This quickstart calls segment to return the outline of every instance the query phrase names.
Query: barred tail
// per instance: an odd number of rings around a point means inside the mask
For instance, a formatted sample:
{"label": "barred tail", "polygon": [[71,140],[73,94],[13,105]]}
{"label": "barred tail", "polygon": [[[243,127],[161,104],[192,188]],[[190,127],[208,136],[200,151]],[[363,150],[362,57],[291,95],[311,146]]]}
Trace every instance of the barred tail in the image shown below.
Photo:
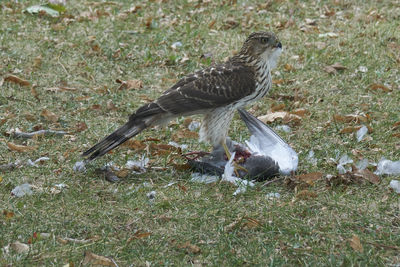
{"label": "barred tail", "polygon": [[140,120],[131,120],[124,125],[92,147],[83,153],[82,156],[87,157],[89,161],[93,160],[105,154],[114,148],[120,145],[129,139],[137,135],[147,127],[144,121]]}

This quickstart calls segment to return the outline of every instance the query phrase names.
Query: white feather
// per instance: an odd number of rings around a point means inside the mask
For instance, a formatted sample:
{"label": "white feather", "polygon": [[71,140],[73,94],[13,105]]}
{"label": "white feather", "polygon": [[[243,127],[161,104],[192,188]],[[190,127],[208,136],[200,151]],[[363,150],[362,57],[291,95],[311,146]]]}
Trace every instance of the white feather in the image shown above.
{"label": "white feather", "polygon": [[269,127],[259,120],[248,113],[240,109],[240,113],[247,126],[252,134],[249,141],[245,141],[251,153],[270,157],[278,163],[280,169],[280,173],[284,175],[288,175],[292,172],[297,170],[298,162],[298,157],[296,152],[277,134]]}

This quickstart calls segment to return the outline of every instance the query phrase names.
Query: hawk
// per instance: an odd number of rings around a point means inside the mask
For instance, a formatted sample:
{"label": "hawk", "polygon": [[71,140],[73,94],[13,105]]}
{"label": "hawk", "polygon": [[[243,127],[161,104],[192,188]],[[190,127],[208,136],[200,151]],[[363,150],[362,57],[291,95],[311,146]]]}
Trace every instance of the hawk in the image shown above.
{"label": "hawk", "polygon": [[165,92],[156,100],[139,108],[129,118],[128,122],[111,134],[83,153],[83,157],[88,157],[88,161],[98,158],[138,134],[146,128],[158,125],[165,125],[171,120],[177,117],[198,114],[204,114],[199,134],[200,140],[210,143],[216,149],[225,143],[230,123],[236,110],[265,96],[271,87],[271,69],[275,67],[282,49],[282,44],[273,32],[254,32],[247,37],[239,53],[229,58],[226,62],[198,71],[183,78]]}

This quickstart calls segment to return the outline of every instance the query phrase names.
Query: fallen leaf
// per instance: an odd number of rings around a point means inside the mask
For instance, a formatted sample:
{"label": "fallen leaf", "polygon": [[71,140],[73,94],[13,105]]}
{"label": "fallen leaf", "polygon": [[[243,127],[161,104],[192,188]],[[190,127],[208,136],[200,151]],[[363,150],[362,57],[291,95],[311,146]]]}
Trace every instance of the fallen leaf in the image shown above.
{"label": "fallen leaf", "polygon": [[293,114],[289,114],[291,113],[284,111],[280,111],[278,112],[274,112],[261,116],[258,117],[258,119],[265,123],[271,123],[279,119],[283,121],[285,123],[291,122],[298,123],[301,121],[301,117],[297,115]]}
{"label": "fallen leaf", "polygon": [[316,181],[322,178],[323,174],[320,172],[313,172],[311,173],[303,174],[295,176],[295,178],[303,182],[305,182],[309,184],[313,184]]}
{"label": "fallen leaf", "polygon": [[86,130],[87,128],[88,130],[87,124],[84,122],[78,122],[75,127],[75,131],[77,132],[81,132]]}
{"label": "fallen leaf", "polygon": [[93,266],[96,265],[107,266],[111,266],[116,267],[117,265],[110,259],[104,256],[98,255],[95,254],[89,251],[86,251],[85,254],[84,261],[83,259],[82,265],[89,265]]}
{"label": "fallen leaf", "polygon": [[360,252],[361,254],[363,251],[363,247],[358,236],[357,235],[353,235],[353,236],[350,240],[349,238],[349,243],[352,248],[356,251]]}
{"label": "fallen leaf", "polygon": [[128,148],[136,151],[145,149],[146,145],[142,141],[131,139],[129,139],[129,140],[121,145],[121,146],[125,147],[129,147]]}
{"label": "fallen leaf", "polygon": [[400,128],[400,121],[398,121],[394,123],[392,127],[394,128],[391,130],[398,130],[396,129]]}
{"label": "fallen leaf", "polygon": [[299,109],[294,110],[290,112],[291,114],[296,115],[302,117],[306,116],[307,115],[311,113],[307,110],[303,108],[299,108]]}
{"label": "fallen leaf", "polygon": [[143,82],[140,80],[133,80],[123,81],[119,79],[117,79],[116,82],[121,84],[118,90],[125,90],[138,89],[143,88]]}
{"label": "fallen leaf", "polygon": [[294,69],[293,65],[287,63],[287,64],[284,65],[284,67],[285,71],[289,72],[294,70]]}
{"label": "fallen leaf", "polygon": [[333,65],[329,65],[324,67],[323,69],[328,73],[333,74],[338,72],[336,71],[343,70],[347,69],[347,68],[339,63],[334,63]]}
{"label": "fallen leaf", "polygon": [[335,69],[331,66],[325,66],[323,69],[324,71],[330,74],[334,74],[337,73],[336,69]]}
{"label": "fallen leaf", "polygon": [[275,103],[271,105],[271,111],[273,112],[280,111],[284,110],[286,106],[285,105],[284,103]]}
{"label": "fallen leaf", "polygon": [[102,106],[99,104],[93,104],[91,107],[92,110],[101,110]]}
{"label": "fallen leaf", "polygon": [[183,129],[183,130],[176,131],[172,136],[172,140],[176,141],[180,141],[180,139],[198,139],[198,135],[199,136],[197,132],[191,131],[187,129]]}
{"label": "fallen leaf", "polygon": [[53,122],[53,123],[58,121],[59,117],[54,113],[48,110],[49,109],[44,109],[40,114],[40,116],[44,117],[47,120]]}
{"label": "fallen leaf", "polygon": [[126,178],[132,171],[132,170],[125,168],[122,169],[117,171],[114,171],[114,172],[118,178]]}
{"label": "fallen leaf", "polygon": [[368,169],[365,169],[361,170],[357,170],[353,173],[354,175],[355,176],[366,180],[374,184],[378,184],[380,183],[380,179],[379,176],[378,176],[369,170]]}
{"label": "fallen leaf", "polygon": [[133,236],[133,238],[138,239],[146,238],[147,237],[151,235],[152,234],[151,232],[147,232],[139,230],[138,231],[137,230]]}
{"label": "fallen leaf", "polygon": [[174,152],[179,152],[181,149],[171,145],[163,144],[158,144],[152,143],[148,146],[151,153],[153,155],[168,155]]}
{"label": "fallen leaf", "polygon": [[3,214],[5,217],[5,218],[9,220],[10,219],[13,217],[14,217],[14,212],[5,210],[3,210]]}
{"label": "fallen leaf", "polygon": [[4,77],[4,81],[9,82],[11,82],[17,84],[21,86],[29,86],[30,84],[31,83],[18,77],[14,75],[7,75]]}
{"label": "fallen leaf", "polygon": [[272,83],[278,85],[282,84],[286,81],[283,79],[272,79]]}
{"label": "fallen leaf", "polygon": [[36,150],[36,147],[33,147],[21,145],[17,145],[13,143],[9,142],[7,142],[7,144],[8,148],[12,151],[21,152],[26,152],[34,150]]}
{"label": "fallen leaf", "polygon": [[334,115],[333,117],[334,121],[339,122],[343,122],[348,123],[352,122],[357,123],[364,122],[368,122],[368,119],[366,115],[362,115],[350,114],[348,115],[344,115],[346,116],[340,115]]}
{"label": "fallen leaf", "polygon": [[330,66],[332,67],[336,70],[344,70],[348,68],[344,66],[340,63],[336,63],[338,62],[334,63],[334,64]]}
{"label": "fallen leaf", "polygon": [[10,245],[13,250],[18,253],[24,253],[28,252],[30,248],[29,245],[19,242],[20,241],[16,241],[14,242]]}
{"label": "fallen leaf", "polygon": [[346,133],[352,133],[357,131],[363,126],[350,126],[343,128],[340,132],[341,134]]}
{"label": "fallen leaf", "polygon": [[373,90],[378,91],[376,90],[381,90],[385,92],[391,92],[393,91],[386,86],[381,84],[377,84],[375,83],[371,85],[370,84],[370,88]]}
{"label": "fallen leaf", "polygon": [[178,245],[178,248],[185,249],[189,252],[192,253],[197,254],[201,252],[201,249],[196,245],[191,244],[189,241],[185,242],[184,244]]}

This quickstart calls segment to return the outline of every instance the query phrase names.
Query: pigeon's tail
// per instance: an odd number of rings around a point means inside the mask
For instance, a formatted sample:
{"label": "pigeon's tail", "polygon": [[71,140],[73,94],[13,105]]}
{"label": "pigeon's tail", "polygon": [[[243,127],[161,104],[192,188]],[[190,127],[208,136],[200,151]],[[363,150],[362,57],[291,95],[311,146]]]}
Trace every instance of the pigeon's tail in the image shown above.
{"label": "pigeon's tail", "polygon": [[120,145],[129,139],[137,135],[146,128],[147,128],[146,124],[142,121],[130,121],[124,125],[105,138],[95,145],[83,153],[82,156],[87,157],[89,161],[96,159],[98,157],[102,156],[114,148]]}

